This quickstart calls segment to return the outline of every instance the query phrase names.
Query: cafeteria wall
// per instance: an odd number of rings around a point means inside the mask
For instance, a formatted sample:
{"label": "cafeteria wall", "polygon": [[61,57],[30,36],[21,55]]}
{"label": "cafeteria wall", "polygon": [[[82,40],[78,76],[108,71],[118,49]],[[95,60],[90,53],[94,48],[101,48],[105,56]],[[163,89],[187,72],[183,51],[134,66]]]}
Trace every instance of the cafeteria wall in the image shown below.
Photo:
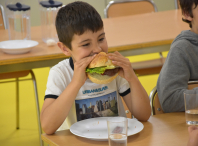
{"label": "cafeteria wall", "polygon": [[[21,2],[30,6],[31,8],[31,24],[32,26],[36,26],[40,25],[40,16],[39,5],[38,1],[40,0],[0,0],[0,5],[2,5],[5,9],[5,3],[6,1],[10,1]],[[104,17],[104,9],[109,2],[110,0],[81,0],[87,2],[93,6],[94,6],[101,16],[103,19]],[[157,5],[158,11],[162,11],[174,9],[174,0],[153,0],[156,5]],[[56,0],[62,2],[64,5],[74,1],[75,0]]]}

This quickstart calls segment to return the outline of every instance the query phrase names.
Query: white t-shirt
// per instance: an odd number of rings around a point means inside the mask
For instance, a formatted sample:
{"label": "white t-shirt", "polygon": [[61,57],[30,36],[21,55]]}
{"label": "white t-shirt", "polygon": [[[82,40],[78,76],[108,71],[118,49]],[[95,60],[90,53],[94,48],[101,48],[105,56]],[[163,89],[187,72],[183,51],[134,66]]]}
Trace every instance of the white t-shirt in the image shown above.
{"label": "white t-shirt", "polygon": [[[62,130],[70,128],[71,125],[76,122],[81,120],[86,119],[97,117],[118,116],[122,116],[126,117],[125,111],[120,95],[124,96],[130,93],[130,88],[128,83],[125,79],[118,76],[116,79],[111,82],[107,84],[96,84],[87,79],[85,83],[80,89],[66,119],[63,123],[58,130]],[[45,99],[48,98],[58,98],[58,97],[65,89],[71,81],[73,76],[73,69],[74,67],[72,58],[68,59],[66,59],[58,63],[58,64],[51,68],[48,79],[46,92],[45,93]]]}

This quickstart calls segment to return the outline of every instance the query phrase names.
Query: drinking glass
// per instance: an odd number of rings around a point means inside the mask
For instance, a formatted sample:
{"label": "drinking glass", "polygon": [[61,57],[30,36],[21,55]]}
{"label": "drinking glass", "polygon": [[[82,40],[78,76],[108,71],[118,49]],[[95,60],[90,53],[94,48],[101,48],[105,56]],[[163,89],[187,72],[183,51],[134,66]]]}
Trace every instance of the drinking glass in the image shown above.
{"label": "drinking glass", "polygon": [[110,117],[112,118],[108,118],[107,122],[108,132],[108,136],[109,146],[127,146],[127,134],[128,126],[128,122],[127,118],[123,117]]}
{"label": "drinking glass", "polygon": [[186,123],[189,125],[198,125],[198,91],[196,90],[192,91],[192,90],[190,91],[188,90],[184,92],[184,96],[185,110]]}

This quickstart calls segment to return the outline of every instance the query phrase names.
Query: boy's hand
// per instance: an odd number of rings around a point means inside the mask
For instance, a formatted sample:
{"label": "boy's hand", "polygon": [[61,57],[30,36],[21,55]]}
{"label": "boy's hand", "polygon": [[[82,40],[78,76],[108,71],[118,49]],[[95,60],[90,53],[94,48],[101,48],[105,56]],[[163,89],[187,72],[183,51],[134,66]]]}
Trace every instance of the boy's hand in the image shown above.
{"label": "boy's hand", "polygon": [[122,68],[119,71],[119,75],[124,78],[128,81],[132,80],[132,79],[135,74],[132,67],[130,62],[128,58],[126,58],[123,56],[117,51],[113,53],[109,53],[108,55],[109,59],[111,59],[113,64],[117,66],[119,66]]}
{"label": "boy's hand", "polygon": [[85,71],[86,71],[86,67],[88,66],[95,56],[94,54],[94,56],[90,56],[82,59],[74,63],[74,74],[72,80],[72,81],[76,83],[81,87],[85,82],[87,78],[87,75]]}
{"label": "boy's hand", "polygon": [[189,136],[189,140],[187,146],[198,146],[198,127],[194,126],[189,126],[188,128]]}

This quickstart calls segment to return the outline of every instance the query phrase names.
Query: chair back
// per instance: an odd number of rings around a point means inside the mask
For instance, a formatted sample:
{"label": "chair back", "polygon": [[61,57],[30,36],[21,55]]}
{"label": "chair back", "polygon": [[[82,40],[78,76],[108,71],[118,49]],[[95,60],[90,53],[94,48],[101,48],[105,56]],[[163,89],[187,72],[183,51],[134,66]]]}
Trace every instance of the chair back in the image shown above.
{"label": "chair back", "polygon": [[145,13],[156,12],[158,11],[156,6],[152,0],[120,0],[118,1],[110,1],[106,8],[105,7],[104,13],[106,18],[110,18],[123,16],[132,15],[141,14]]}
{"label": "chair back", "polygon": [[153,115],[160,114],[164,113],[162,109],[161,104],[160,104],[158,95],[157,91],[157,87],[154,87],[149,96],[150,100],[151,107],[151,111],[152,113],[151,114]]}
{"label": "chair back", "polygon": [[191,90],[197,87],[198,87],[198,80],[193,80],[195,81],[189,81],[188,84],[188,90]]}
{"label": "chair back", "polygon": [[2,5],[0,5],[0,31],[2,29],[6,29],[6,22],[4,9]]}
{"label": "chair back", "polygon": [[[160,114],[164,113],[162,109],[161,105],[159,101],[158,92],[157,94],[157,89],[158,88],[154,87],[149,96],[150,100],[152,114],[151,112],[152,115]],[[193,88],[198,87],[198,80],[193,80],[195,81],[188,81],[188,90],[192,90]]]}

